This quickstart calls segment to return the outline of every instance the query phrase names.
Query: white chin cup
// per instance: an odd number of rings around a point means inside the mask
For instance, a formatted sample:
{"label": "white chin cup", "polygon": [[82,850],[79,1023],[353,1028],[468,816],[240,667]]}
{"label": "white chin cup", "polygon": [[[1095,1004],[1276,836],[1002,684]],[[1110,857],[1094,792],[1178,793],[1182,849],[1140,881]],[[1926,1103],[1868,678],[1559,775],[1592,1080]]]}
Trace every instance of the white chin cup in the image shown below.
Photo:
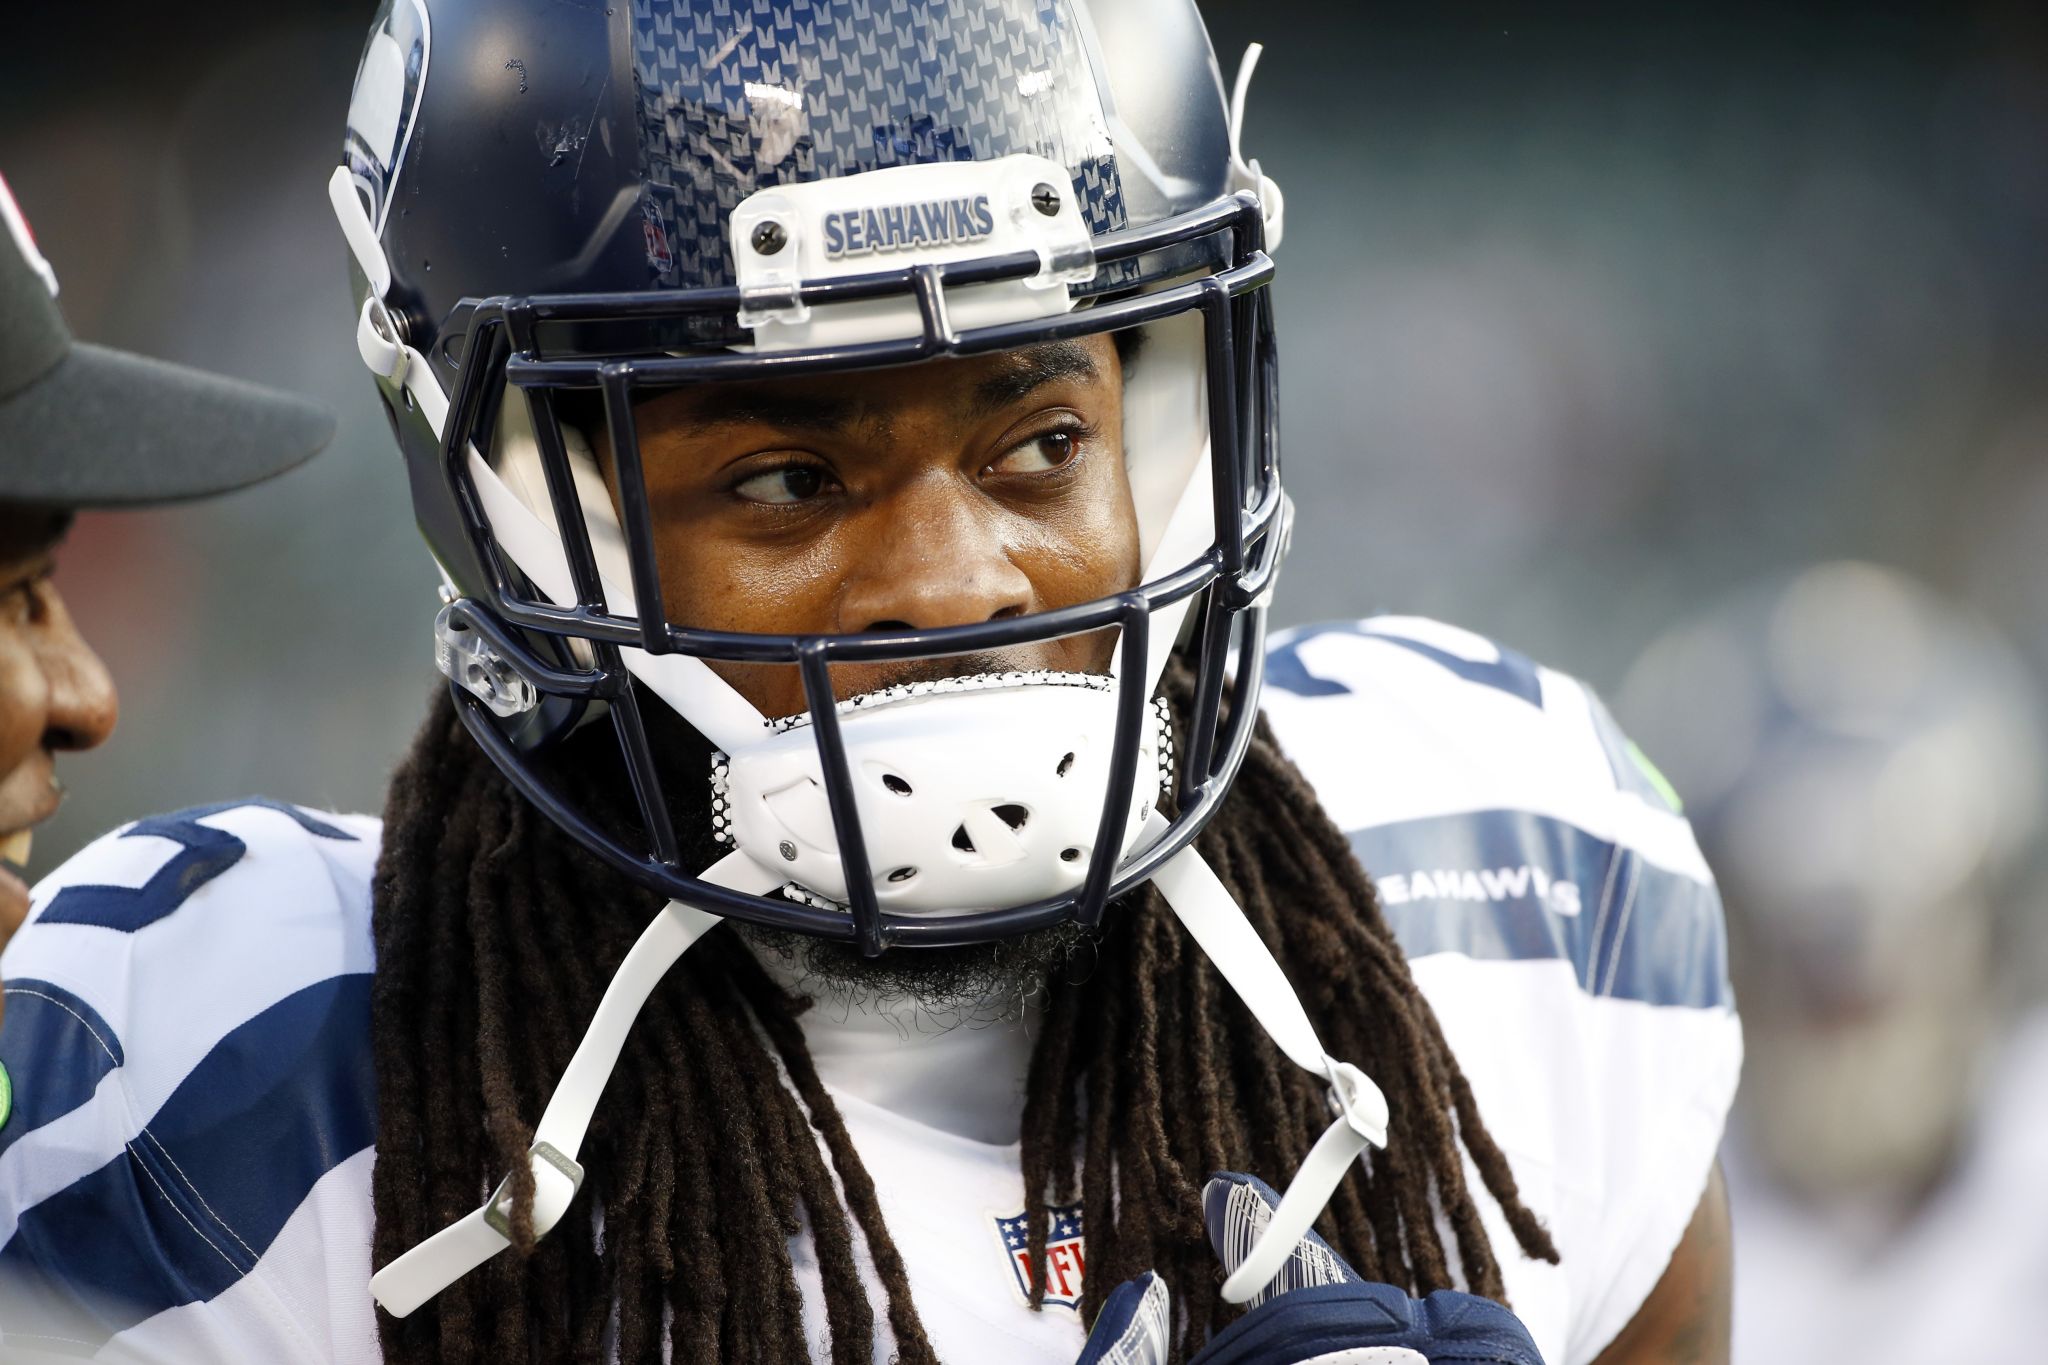
{"label": "white chin cup", "polygon": [[[1109,678],[1068,673],[1020,672],[977,675],[893,688],[839,704],[839,724],[877,901],[885,912],[934,916],[1029,904],[1079,888],[1095,850],[1114,750],[1118,688]],[[814,896],[844,905],[850,898],[814,728],[805,717],[736,749],[721,762],[715,784],[717,832],[764,869]],[[1120,831],[1119,859],[1132,847],[1171,775],[1171,741],[1163,707],[1155,700],[1144,718],[1131,801]]]}

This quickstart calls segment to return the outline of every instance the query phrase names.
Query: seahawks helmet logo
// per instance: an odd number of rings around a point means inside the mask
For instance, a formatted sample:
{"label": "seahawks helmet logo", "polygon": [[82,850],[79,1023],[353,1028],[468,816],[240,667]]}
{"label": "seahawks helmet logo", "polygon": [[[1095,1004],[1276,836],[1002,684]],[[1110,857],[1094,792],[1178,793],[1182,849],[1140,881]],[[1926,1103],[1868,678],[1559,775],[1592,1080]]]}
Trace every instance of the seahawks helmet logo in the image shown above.
{"label": "seahawks helmet logo", "polygon": [[916,248],[971,243],[988,237],[996,228],[988,194],[968,196],[915,203],[839,211],[828,215],[823,224],[825,255],[830,260]]}

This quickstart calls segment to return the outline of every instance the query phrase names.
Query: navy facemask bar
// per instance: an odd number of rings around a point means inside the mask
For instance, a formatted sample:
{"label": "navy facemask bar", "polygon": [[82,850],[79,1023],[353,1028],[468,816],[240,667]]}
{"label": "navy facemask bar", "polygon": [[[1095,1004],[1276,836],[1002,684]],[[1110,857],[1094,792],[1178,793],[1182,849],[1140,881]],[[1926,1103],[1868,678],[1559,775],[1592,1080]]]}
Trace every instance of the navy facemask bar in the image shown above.
{"label": "navy facemask bar", "polygon": [[[1096,238],[1097,260],[1109,266],[1217,239],[1228,255],[1219,272],[1052,318],[956,331],[947,318],[947,289],[1030,276],[1041,263],[1030,253],[909,268],[805,285],[805,304],[911,296],[919,307],[919,336],[768,354],[715,351],[619,358],[620,331],[638,326],[644,338],[680,318],[735,313],[742,301],[735,287],[646,294],[562,294],[482,301],[467,320],[466,358],[442,434],[441,471],[491,586],[492,601],[455,601],[450,615],[483,636],[509,668],[543,696],[608,701],[648,843],[638,851],[603,829],[550,782],[476,695],[450,684],[466,726],[526,797],[604,860],[654,890],[724,916],[857,943],[870,956],[897,945],[949,946],[1009,936],[1068,920],[1096,926],[1110,900],[1144,881],[1197,833],[1218,806],[1252,736],[1262,655],[1265,595],[1284,549],[1288,515],[1278,480],[1274,404],[1277,382],[1261,205],[1242,193],[1147,227]],[[742,634],[675,627],[665,615],[632,405],[636,393],[688,383],[840,371],[978,354],[1143,325],[1190,312],[1202,318],[1215,536],[1207,553],[1123,594],[1022,618],[939,629],[824,636]],[[831,664],[912,660],[1007,648],[1117,626],[1121,688],[1106,804],[1086,875],[1079,890],[1028,904],[935,917],[884,912],[876,901],[829,673]],[[721,660],[794,664],[800,669],[848,885],[849,914],[709,884],[684,867],[623,647]],[[572,609],[538,598],[499,547],[467,462],[508,384],[524,391],[577,602]],[[1145,711],[1147,650],[1153,611],[1198,595],[1195,705],[1175,790],[1179,815],[1119,873],[1121,813],[1130,809]],[[558,389],[598,390],[609,426],[635,611],[622,616],[607,605],[553,398]],[[589,668],[549,662],[534,638],[586,642]],[[605,354],[584,354],[552,340],[602,333]],[[1221,720],[1224,688],[1233,688],[1229,719]]]}

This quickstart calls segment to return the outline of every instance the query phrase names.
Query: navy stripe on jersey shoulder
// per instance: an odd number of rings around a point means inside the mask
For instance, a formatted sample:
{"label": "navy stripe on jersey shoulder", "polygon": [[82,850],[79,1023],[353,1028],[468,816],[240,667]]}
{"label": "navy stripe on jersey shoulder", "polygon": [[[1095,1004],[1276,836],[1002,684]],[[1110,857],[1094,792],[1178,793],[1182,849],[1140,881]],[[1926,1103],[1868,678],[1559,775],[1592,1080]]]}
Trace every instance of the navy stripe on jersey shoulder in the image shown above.
{"label": "navy stripe on jersey shoulder", "polygon": [[357,837],[291,806],[263,798],[247,798],[140,820],[117,837],[157,836],[181,844],[181,849],[140,888],[97,885],[73,885],[62,888],[43,909],[39,922],[81,924],[133,933],[170,915],[201,887],[234,866],[247,851],[244,842],[232,833],[199,823],[200,819],[232,810],[257,806],[287,815],[309,833],[322,838],[353,842]]}
{"label": "navy stripe on jersey shoulder", "polygon": [[1536,664],[1525,655],[1495,644],[1496,661],[1469,660],[1435,645],[1364,621],[1320,624],[1288,631],[1269,649],[1264,680],[1270,685],[1303,697],[1349,694],[1353,689],[1342,681],[1311,673],[1300,654],[1300,645],[1324,635],[1341,634],[1378,641],[1407,650],[1435,663],[1464,680],[1500,691],[1540,709],[1543,705],[1541,681]]}
{"label": "navy stripe on jersey shoulder", "polygon": [[370,974],[335,976],[297,992],[234,1029],[198,1064],[121,1156],[23,1213],[14,1236],[0,1252],[0,1280],[32,1287],[54,1316],[84,1311],[110,1334],[179,1304],[211,1299],[248,1273],[322,1175],[373,1142],[375,1103],[369,1020]]}
{"label": "navy stripe on jersey shoulder", "polygon": [[12,1086],[13,1107],[0,1131],[0,1153],[19,1138],[87,1102],[105,1075],[125,1062],[122,1047],[113,1029],[91,1005],[71,991],[46,981],[23,977],[5,982],[6,1009],[0,1021],[0,1061],[5,1064]]}
{"label": "navy stripe on jersey shoulder", "polygon": [[1593,836],[1566,822],[1524,811],[1494,810],[1407,821],[1353,832],[1349,842],[1379,889],[1386,917],[1409,958],[1447,952],[1488,960],[1560,959],[1571,963],[1580,986],[1588,993],[1663,1005],[1711,1008],[1732,1005],[1722,908],[1716,888],[1648,863],[1632,850]]}

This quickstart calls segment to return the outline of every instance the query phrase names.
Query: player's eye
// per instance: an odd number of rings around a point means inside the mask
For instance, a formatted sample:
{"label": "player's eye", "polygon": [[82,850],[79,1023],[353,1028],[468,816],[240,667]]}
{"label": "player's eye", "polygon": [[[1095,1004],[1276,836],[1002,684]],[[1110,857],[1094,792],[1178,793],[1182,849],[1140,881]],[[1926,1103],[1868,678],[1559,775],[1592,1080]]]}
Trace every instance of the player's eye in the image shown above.
{"label": "player's eye", "polygon": [[1006,452],[990,464],[984,473],[999,474],[1029,474],[1049,472],[1071,463],[1079,453],[1085,432],[1075,427],[1064,427],[1035,435]]}
{"label": "player's eye", "polygon": [[733,491],[744,500],[767,505],[790,505],[810,500],[824,491],[828,480],[825,471],[812,464],[791,464],[754,474],[734,485]]}

